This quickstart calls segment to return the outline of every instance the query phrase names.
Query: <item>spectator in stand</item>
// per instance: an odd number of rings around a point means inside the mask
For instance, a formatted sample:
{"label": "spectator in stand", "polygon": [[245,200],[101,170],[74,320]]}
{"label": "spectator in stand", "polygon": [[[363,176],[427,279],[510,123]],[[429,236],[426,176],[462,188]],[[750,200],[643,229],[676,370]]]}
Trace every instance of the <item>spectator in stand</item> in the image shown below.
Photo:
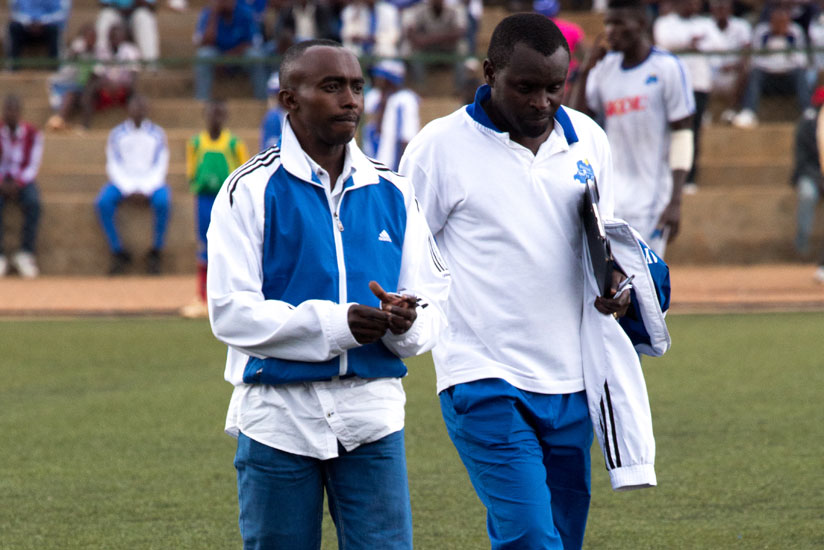
{"label": "spectator in stand", "polygon": [[282,134],[283,123],[287,112],[281,107],[278,96],[280,91],[279,73],[276,72],[271,75],[267,85],[268,100],[268,110],[261,124],[261,131],[260,146],[261,150],[274,146],[278,143]]}
{"label": "spectator in stand", "polygon": [[[432,67],[445,65],[453,66],[456,82],[456,88],[460,89],[463,72],[462,59],[456,59],[452,62],[445,61],[442,56],[447,55],[459,58],[467,54],[465,37],[467,25],[466,10],[445,4],[443,0],[424,0],[408,9],[408,16],[404,15],[404,36],[407,43],[408,52],[412,57],[410,65],[414,80],[419,86],[424,83],[427,70]],[[427,56],[441,57],[441,59],[432,59]]]}
{"label": "spectator in stand", "polygon": [[324,2],[313,0],[292,0],[278,12],[278,17],[275,27],[275,36],[279,40],[281,51],[295,43],[315,39],[328,39],[340,41],[340,24],[330,6]]}
{"label": "spectator in stand", "polygon": [[108,49],[104,50],[98,46],[96,58],[103,63],[96,65],[92,74],[86,83],[80,96],[82,129],[88,129],[91,125],[91,121],[94,111],[110,107],[127,104],[135,89],[139,67],[139,51],[135,44],[128,41],[125,27],[120,24],[114,24],[109,31]]}
{"label": "spectator in stand", "polygon": [[128,119],[113,129],[109,135],[106,153],[108,182],[101,190],[96,200],[96,210],[112,255],[110,275],[122,275],[132,261],[132,255],[123,245],[116,227],[114,218],[117,208],[125,198],[142,203],[148,202],[154,212],[153,245],[146,257],[146,271],[150,274],[159,274],[161,267],[161,258],[171,206],[171,191],[166,182],[169,154],[165,131],[147,118],[148,104],[145,98],[135,94],[128,102]]}
{"label": "spectator in stand", "polygon": [[43,136],[33,125],[21,121],[22,104],[17,95],[7,95],[3,104],[3,120],[0,129],[0,277],[6,276],[9,269],[9,261],[4,252],[3,245],[3,222],[2,215],[5,203],[9,201],[18,203],[23,213],[23,220],[21,244],[19,251],[11,258],[11,264],[23,278],[35,278],[40,274],[35,258],[36,235],[40,216],[40,204],[38,187],[35,180],[40,166],[43,150]]}
{"label": "spectator in stand", "polygon": [[18,61],[24,49],[33,44],[41,43],[46,45],[48,57],[57,61],[59,54],[59,48],[61,32],[69,13],[70,1],[66,0],[10,0],[10,16],[8,26],[8,42],[9,50],[7,54],[12,61],[11,66],[12,70],[18,68]]}
{"label": "spectator in stand", "polygon": [[466,22],[466,32],[465,37],[467,54],[471,56],[475,56],[477,52],[477,35],[483,14],[483,0],[446,0],[447,4],[463,10],[465,14]]}
{"label": "spectator in stand", "polygon": [[101,9],[97,19],[96,28],[99,39],[99,48],[103,51],[109,51],[109,43],[110,29],[117,24],[123,25],[131,31],[131,37],[139,49],[141,59],[146,62],[153,63],[159,58],[160,48],[160,39],[156,15],[156,0],[100,0]]}
{"label": "spectator in stand", "polygon": [[197,295],[191,303],[183,307],[180,312],[184,318],[204,318],[208,316],[206,299],[207,259],[207,231],[209,227],[212,208],[216,197],[224,181],[242,164],[248,160],[249,156],[245,143],[225,127],[228,112],[225,102],[221,100],[211,100],[205,107],[206,128],[188,141],[186,149],[186,171],[191,190],[195,195],[195,212],[196,236],[198,244],[197,259]]}
{"label": "spectator in stand", "polygon": [[363,131],[363,144],[362,151],[394,171],[398,170],[400,159],[407,145],[420,129],[419,98],[415,93],[404,86],[405,74],[405,67],[402,61],[384,60],[376,64],[372,71],[373,86],[364,99],[367,122]]}
{"label": "spectator in stand", "polygon": [[58,71],[49,78],[49,102],[54,113],[46,123],[46,130],[63,130],[66,126],[66,121],[74,110],[80,103],[80,99],[86,86],[92,78],[96,47],[96,35],[95,26],[91,23],[85,23],[78,31],[76,36],[68,45],[62,65]]}
{"label": "spectator in stand", "polygon": [[[262,37],[259,25],[251,8],[244,2],[237,0],[212,0],[210,5],[201,11],[194,36],[198,60],[195,65],[195,97],[199,100],[205,101],[211,98],[214,75],[216,66],[214,60],[218,57],[227,57],[244,58],[247,62],[241,67],[248,71],[252,84],[254,96],[258,99],[266,99],[266,74],[263,62]],[[231,71],[237,70],[236,66],[224,67]]]}
{"label": "spectator in stand", "polygon": [[365,56],[373,56],[383,58],[392,58],[398,56],[398,46],[401,34],[400,15],[399,10],[391,3],[381,0],[354,0],[343,9],[341,20],[341,36],[343,45],[360,57]]}
{"label": "spectator in stand", "polygon": [[559,0],[535,0],[533,3],[533,10],[551,19],[561,31],[569,46],[570,52],[570,63],[566,85],[566,89],[570,90],[576,79],[578,68],[582,59],[583,47],[583,42],[585,38],[585,34],[582,28],[576,24],[558,17],[561,7]]}
{"label": "spectator in stand", "polygon": [[[815,210],[821,196],[824,183],[822,176],[822,169],[824,156],[824,111],[821,107],[824,102],[824,88],[818,88],[813,95],[811,102],[815,110],[809,109],[804,112],[797,125],[795,135],[794,170],[792,181],[797,191],[797,229],[795,243],[796,250],[805,257],[810,253],[810,239],[815,219]],[[813,278],[818,282],[824,284],[824,251],[823,250],[818,265]]]}
{"label": "spectator in stand", "polygon": [[[690,50],[708,50],[707,45],[715,33],[712,22],[699,14],[701,10],[701,0],[680,0],[673,3],[674,10],[657,18],[653,27],[653,34],[656,45],[669,51],[684,52]],[[694,151],[692,166],[687,175],[683,190],[687,195],[697,192],[697,169],[700,151],[700,137],[704,113],[708,105],[712,84],[709,57],[700,53],[679,53],[678,56],[690,76],[695,103],[695,113],[692,119],[693,129]]]}
{"label": "spectator in stand", "polygon": [[746,54],[751,47],[752,29],[748,21],[742,18],[733,16],[733,0],[710,0],[710,12],[715,31],[706,43],[708,50],[731,52],[725,55],[713,55],[709,59],[712,76],[712,96],[723,102],[724,108],[721,114],[721,121],[731,123],[740,104],[748,73],[748,62]]}
{"label": "spectator in stand", "polygon": [[810,88],[806,76],[807,59],[805,38],[803,29],[791,20],[788,8],[782,4],[775,4],[772,9],[768,23],[760,23],[754,28],[752,43],[754,49],[775,50],[775,53],[757,54],[752,57],[751,68],[742,104],[742,110],[733,119],[733,125],[740,128],[754,128],[758,122],[757,115],[760,98],[763,93],[771,94],[790,95],[795,94],[798,105],[802,112],[809,106],[810,96]]}

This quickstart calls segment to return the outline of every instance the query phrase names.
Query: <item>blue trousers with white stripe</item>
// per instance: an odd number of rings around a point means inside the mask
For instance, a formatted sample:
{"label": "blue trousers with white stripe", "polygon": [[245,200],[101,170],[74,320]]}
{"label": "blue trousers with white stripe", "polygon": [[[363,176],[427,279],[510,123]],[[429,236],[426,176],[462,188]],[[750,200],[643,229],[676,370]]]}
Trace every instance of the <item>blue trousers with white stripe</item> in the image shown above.
{"label": "blue trousers with white stripe", "polygon": [[471,481],[487,512],[487,526],[492,550],[574,550],[582,547],[590,500],[590,449],[593,438],[585,392],[551,395],[521,390],[500,379],[484,379],[450,387],[440,393],[441,408],[448,432],[468,472]]}

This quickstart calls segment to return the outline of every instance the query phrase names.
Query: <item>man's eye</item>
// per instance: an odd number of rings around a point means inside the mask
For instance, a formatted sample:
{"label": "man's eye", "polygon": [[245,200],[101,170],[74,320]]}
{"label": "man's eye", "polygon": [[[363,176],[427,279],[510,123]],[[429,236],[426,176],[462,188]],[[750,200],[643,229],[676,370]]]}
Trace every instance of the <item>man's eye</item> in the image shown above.
{"label": "man's eye", "polygon": [[337,83],[331,83],[324,85],[322,89],[325,91],[329,92],[333,92],[338,91],[339,87]]}
{"label": "man's eye", "polygon": [[362,93],[363,89],[363,85],[361,84],[356,84],[352,86],[352,88],[353,92],[358,94]]}

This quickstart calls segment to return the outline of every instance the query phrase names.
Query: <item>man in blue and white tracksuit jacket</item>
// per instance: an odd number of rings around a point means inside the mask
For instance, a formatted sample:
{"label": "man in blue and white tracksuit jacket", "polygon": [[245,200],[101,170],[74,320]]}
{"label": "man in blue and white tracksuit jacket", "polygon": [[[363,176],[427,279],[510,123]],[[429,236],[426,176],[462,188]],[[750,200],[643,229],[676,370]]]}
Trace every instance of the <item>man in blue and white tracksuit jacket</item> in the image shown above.
{"label": "man in blue and white tracksuit jacket", "polygon": [[[279,146],[265,149],[228,177],[214,203],[209,231],[208,307],[213,331],[229,347],[224,379],[235,385],[224,429],[239,440],[235,464],[238,471],[241,529],[245,548],[318,548],[325,488],[342,548],[412,550],[412,534],[403,440],[405,394],[400,379],[408,372],[401,359],[431,350],[446,324],[443,308],[449,288],[449,275],[408,181],[362,154],[353,140],[359,103],[362,110],[362,73],[355,55],[330,41],[311,41],[292,46],[303,54],[286,53],[281,66],[281,97],[288,112]],[[339,95],[352,116],[334,115],[331,126],[353,123],[344,146],[340,176],[335,176],[309,155],[305,127],[325,117],[317,108],[318,96],[327,107]],[[362,343],[350,318],[351,310],[365,307],[380,316],[385,301],[370,290],[372,280],[388,291],[417,297],[417,316],[405,332],[381,329],[370,343]],[[303,94],[313,101],[311,110],[290,103]],[[288,65],[303,62],[300,85]],[[273,468],[284,476],[268,475]]]}
{"label": "man in blue and white tracksuit jacket", "polygon": [[[449,330],[433,352],[442,411],[448,432],[487,511],[487,527],[493,550],[581,548],[590,498],[590,448],[595,427],[614,489],[655,486],[653,433],[646,390],[635,346],[614,317],[595,307],[598,292],[588,257],[581,213],[587,180],[598,182],[602,216],[611,219],[614,195],[610,147],[604,132],[587,115],[559,106],[569,57],[565,39],[552,22],[536,14],[517,14],[504,19],[494,31],[484,66],[487,84],[478,89],[473,103],[427,125],[408,145],[399,169],[411,180],[453,278],[447,310]],[[635,275],[633,308],[639,340],[646,338],[646,352],[664,353],[669,341],[642,243],[625,223],[611,220],[605,228],[614,243],[617,260],[626,275]]]}

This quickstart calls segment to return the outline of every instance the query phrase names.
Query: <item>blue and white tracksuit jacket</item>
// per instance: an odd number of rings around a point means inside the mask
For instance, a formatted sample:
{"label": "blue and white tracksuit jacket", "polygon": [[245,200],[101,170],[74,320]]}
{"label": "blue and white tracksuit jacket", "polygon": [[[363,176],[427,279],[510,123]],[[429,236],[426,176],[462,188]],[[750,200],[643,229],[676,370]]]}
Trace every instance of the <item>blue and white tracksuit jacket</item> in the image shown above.
{"label": "blue and white tracksuit jacket", "polygon": [[[213,332],[229,349],[225,378],[236,386],[244,384],[280,384],[357,377],[368,379],[402,377],[407,370],[400,358],[422,353],[432,348],[446,322],[441,308],[449,288],[449,275],[407,181],[361,153],[353,141],[347,147],[342,196],[336,207],[312,168],[287,122],[281,143],[258,154],[228,178],[216,199],[209,231],[208,303]],[[380,341],[362,346],[354,340],[347,322],[347,311],[353,303],[379,307],[379,301],[367,287],[373,279],[388,291],[414,294],[419,298],[418,317],[412,328],[403,335],[386,334]]]}
{"label": "blue and white tracksuit jacket", "polygon": [[[599,292],[591,269],[585,268],[587,279],[582,335],[582,350],[584,362],[584,378],[590,415],[595,433],[602,451],[613,489],[628,490],[653,486],[657,484],[654,468],[655,444],[648,396],[638,353],[661,356],[670,348],[670,338],[663,314],[669,307],[670,284],[668,267],[641,239],[638,233],[622,220],[609,220],[604,225],[616,261],[628,276],[635,275],[632,291],[633,316],[624,318],[618,323],[610,316],[602,314],[590,305]],[[588,251],[583,261],[588,265]]]}

